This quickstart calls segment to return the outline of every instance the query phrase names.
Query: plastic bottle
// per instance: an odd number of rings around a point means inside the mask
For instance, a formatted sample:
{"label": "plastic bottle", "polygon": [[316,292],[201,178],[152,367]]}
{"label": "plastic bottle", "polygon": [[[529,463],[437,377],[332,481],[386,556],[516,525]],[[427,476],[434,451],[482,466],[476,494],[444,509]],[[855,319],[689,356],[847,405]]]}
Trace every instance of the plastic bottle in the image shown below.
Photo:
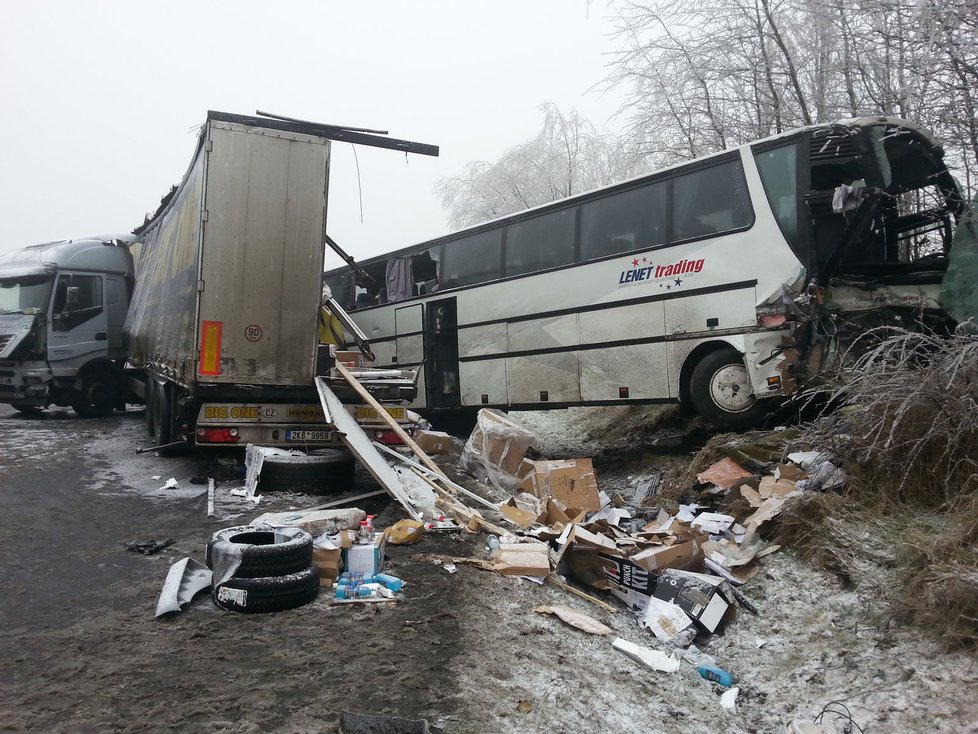
{"label": "plastic bottle", "polygon": [[375,531],[373,520],[375,516],[367,515],[365,520],[370,534],[371,543],[374,537]]}
{"label": "plastic bottle", "polygon": [[400,591],[403,586],[403,582],[401,579],[391,575],[382,573],[375,576],[373,580],[391,591],[396,592]]}
{"label": "plastic bottle", "polygon": [[360,524],[356,537],[356,544],[371,544],[373,540],[373,533],[371,532],[368,520],[362,520]]}
{"label": "plastic bottle", "polygon": [[705,679],[726,687],[732,686],[736,681],[736,677],[729,672],[718,667],[703,664],[697,668],[698,673]]}

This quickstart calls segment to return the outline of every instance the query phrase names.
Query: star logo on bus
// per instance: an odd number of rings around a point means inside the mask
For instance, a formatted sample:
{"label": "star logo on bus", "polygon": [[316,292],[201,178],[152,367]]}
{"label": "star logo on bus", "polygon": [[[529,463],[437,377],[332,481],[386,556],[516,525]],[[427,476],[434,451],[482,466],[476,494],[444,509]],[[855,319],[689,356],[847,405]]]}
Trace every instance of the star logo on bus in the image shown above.
{"label": "star logo on bus", "polygon": [[682,281],[680,278],[676,278],[675,281],[676,288],[677,287],[681,287]]}
{"label": "star logo on bus", "polygon": [[639,260],[636,258],[632,260],[632,263],[633,267],[638,267],[639,263]]}

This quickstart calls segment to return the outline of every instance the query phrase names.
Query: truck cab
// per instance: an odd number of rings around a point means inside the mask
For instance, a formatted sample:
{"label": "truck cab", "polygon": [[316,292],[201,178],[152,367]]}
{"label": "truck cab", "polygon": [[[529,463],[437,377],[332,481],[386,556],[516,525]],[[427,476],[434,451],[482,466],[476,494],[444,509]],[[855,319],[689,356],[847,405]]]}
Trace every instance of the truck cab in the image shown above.
{"label": "truck cab", "polygon": [[124,402],[121,375],[126,356],[122,330],[134,285],[134,263],[128,247],[136,239],[130,235],[105,235],[58,241],[36,245],[0,255],[0,400],[25,413],[52,405],[69,406],[85,418],[107,415]]}

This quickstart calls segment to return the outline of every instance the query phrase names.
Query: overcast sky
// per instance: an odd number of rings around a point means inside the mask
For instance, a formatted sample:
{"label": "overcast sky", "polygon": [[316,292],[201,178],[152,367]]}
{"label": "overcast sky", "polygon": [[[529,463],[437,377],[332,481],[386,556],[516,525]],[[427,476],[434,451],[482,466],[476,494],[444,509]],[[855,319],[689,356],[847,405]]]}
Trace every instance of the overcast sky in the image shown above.
{"label": "overcast sky", "polygon": [[605,131],[617,129],[618,96],[591,89],[603,81],[613,43],[605,0],[495,0],[485,3],[426,0],[409,2],[189,1],[3,0],[0,4],[0,202],[0,251],[60,238],[131,230],[184,173],[193,152],[196,130],[209,109],[252,115],[258,109],[313,121],[390,130],[391,136],[440,145],[441,156],[432,158],[358,147],[363,203],[362,223],[353,153],[349,145],[334,142],[328,232],[355,257],[362,258],[443,234],[449,229],[433,186],[439,178],[459,174],[470,160],[496,161],[505,150],[532,137],[542,126],[541,104],[551,100],[567,113],[573,107]]}

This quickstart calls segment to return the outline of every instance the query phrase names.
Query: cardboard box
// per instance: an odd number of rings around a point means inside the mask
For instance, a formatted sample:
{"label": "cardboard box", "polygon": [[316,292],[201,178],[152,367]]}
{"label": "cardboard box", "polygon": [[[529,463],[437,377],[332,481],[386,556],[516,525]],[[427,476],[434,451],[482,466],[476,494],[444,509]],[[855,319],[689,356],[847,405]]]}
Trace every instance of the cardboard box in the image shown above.
{"label": "cardboard box", "polygon": [[450,451],[452,447],[452,439],[450,435],[446,433],[438,431],[432,431],[420,430],[415,432],[412,438],[417,445],[427,454],[440,454]]}
{"label": "cardboard box", "polygon": [[573,508],[566,508],[553,498],[549,498],[544,502],[534,496],[522,493],[518,496],[512,497],[499,507],[500,513],[520,527],[525,529],[537,524],[552,527],[559,533],[566,525],[581,521],[586,513],[583,509]]}
{"label": "cardboard box", "polygon": [[370,544],[359,544],[355,543],[343,550],[343,556],[344,570],[352,572],[360,572],[367,576],[371,576],[381,572],[383,564],[385,545],[385,537],[383,533],[375,533],[374,542]]}
{"label": "cardboard box", "polygon": [[502,544],[495,552],[493,557],[494,569],[503,575],[525,575],[538,577],[547,576],[551,571],[549,551],[549,547],[542,543],[518,543],[516,544]]}
{"label": "cardboard box", "polygon": [[600,509],[600,502],[596,475],[590,459],[568,459],[557,461],[535,461],[523,460],[519,469],[520,491],[529,493],[541,498],[554,497],[569,507],[580,508],[592,513]]}
{"label": "cardboard box", "polygon": [[331,585],[339,575],[342,568],[342,550],[339,548],[328,550],[314,548],[313,553],[313,561],[319,570],[320,585]]}
{"label": "cardboard box", "polygon": [[363,367],[363,356],[359,351],[351,350],[337,350],[333,352],[334,360],[349,369],[357,369]]}
{"label": "cardboard box", "polygon": [[715,632],[724,617],[732,607],[733,599],[726,596],[729,588],[723,579],[715,576],[673,569],[667,569],[659,576],[654,588],[653,594],[656,598],[676,604],[700,627],[710,633]]}
{"label": "cardboard box", "polygon": [[505,483],[508,490],[515,486],[517,473],[527,450],[534,440],[533,435],[511,420],[507,416],[488,409],[480,409],[477,424],[470,435],[460,458],[460,467],[478,478],[486,477],[488,468],[493,467],[505,476],[495,478],[503,479],[507,476],[513,478],[512,482]]}
{"label": "cardboard box", "polygon": [[701,566],[703,559],[703,553],[700,543],[694,540],[652,547],[629,556],[629,561],[649,571],[658,572],[668,568],[685,569]]}

